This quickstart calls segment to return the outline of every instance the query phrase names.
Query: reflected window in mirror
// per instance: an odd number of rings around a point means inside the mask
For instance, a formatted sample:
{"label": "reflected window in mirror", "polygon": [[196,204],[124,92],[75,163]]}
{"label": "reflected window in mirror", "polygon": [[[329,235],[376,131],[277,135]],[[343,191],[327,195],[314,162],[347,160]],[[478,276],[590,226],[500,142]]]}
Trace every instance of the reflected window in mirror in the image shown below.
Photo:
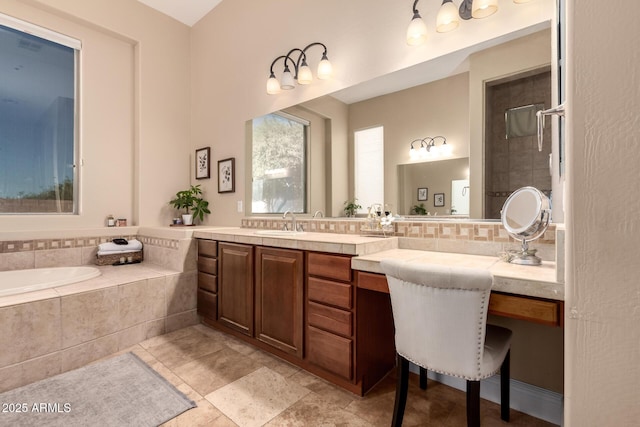
{"label": "reflected window in mirror", "polygon": [[354,197],[358,199],[359,203],[363,208],[358,212],[367,212],[367,208],[375,204],[384,204],[384,128],[380,126],[354,132],[354,160],[355,192]]}
{"label": "reflected window in mirror", "polygon": [[253,120],[252,147],[252,198],[251,213],[281,213],[288,211],[299,213],[307,213],[307,162],[309,122],[288,114],[280,112],[266,115]]}

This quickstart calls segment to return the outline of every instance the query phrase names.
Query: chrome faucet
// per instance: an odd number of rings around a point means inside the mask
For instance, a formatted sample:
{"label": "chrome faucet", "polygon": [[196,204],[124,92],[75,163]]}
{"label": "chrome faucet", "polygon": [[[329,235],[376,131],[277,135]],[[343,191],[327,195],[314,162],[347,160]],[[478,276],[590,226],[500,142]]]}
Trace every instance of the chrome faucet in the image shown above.
{"label": "chrome faucet", "polygon": [[314,211],[316,212],[314,213],[312,218],[314,219],[319,215],[322,219],[324,216],[324,215],[322,211],[320,210],[316,210],[318,211]]}
{"label": "chrome faucet", "polygon": [[[297,231],[297,227],[296,218],[294,213],[288,210],[283,214],[283,219],[287,219],[286,218],[288,214],[291,214],[292,221],[291,225],[292,225],[291,231],[295,232]],[[285,224],[283,228],[285,230],[287,230],[287,225]]]}

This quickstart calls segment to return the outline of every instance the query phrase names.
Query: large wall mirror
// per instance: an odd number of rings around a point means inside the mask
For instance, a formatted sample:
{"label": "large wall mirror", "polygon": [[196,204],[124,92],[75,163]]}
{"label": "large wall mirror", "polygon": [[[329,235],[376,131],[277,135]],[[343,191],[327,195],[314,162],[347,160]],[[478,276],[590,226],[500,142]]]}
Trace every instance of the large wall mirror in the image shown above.
{"label": "large wall mirror", "polygon": [[[354,132],[382,126],[384,137],[384,168],[371,171],[372,176],[383,176],[384,200],[375,201],[389,205],[393,214],[422,216],[434,215],[470,218],[500,218],[493,206],[499,206],[512,191],[524,185],[531,185],[546,191],[552,189],[548,164],[549,148],[543,153],[534,152],[535,136],[506,137],[505,110],[532,104],[550,107],[552,90],[552,30],[549,22],[544,28],[528,29],[461,54],[454,54],[442,59],[439,68],[431,64],[420,65],[283,110],[287,114],[311,123],[306,171],[309,182],[306,206],[307,214],[321,209],[328,216],[342,216],[342,201],[330,193],[337,183],[347,187],[349,199],[360,196],[354,192]],[[416,139],[443,135],[451,149],[447,155],[431,156],[416,159],[410,155],[410,143]],[[331,147],[336,144],[347,144],[346,156],[337,154]],[[247,154],[251,153],[252,136],[250,121],[247,126]],[[424,211],[413,209],[422,203]],[[362,212],[366,211],[365,201]]]}

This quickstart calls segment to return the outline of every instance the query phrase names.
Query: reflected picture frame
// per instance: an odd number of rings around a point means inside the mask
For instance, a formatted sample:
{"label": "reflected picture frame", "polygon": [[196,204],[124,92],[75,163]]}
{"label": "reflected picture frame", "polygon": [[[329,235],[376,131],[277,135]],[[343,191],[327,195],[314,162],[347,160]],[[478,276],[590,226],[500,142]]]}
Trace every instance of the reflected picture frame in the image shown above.
{"label": "reflected picture frame", "polygon": [[218,161],[218,193],[230,193],[235,192],[235,158],[229,158]]}
{"label": "reflected picture frame", "polygon": [[443,193],[434,193],[434,207],[444,207],[445,205],[445,194]]}
{"label": "reflected picture frame", "polygon": [[210,147],[206,147],[195,150],[195,179],[199,180],[202,179],[210,179]]}
{"label": "reflected picture frame", "polygon": [[417,200],[420,201],[427,201],[428,199],[428,188],[418,188],[417,191]]}

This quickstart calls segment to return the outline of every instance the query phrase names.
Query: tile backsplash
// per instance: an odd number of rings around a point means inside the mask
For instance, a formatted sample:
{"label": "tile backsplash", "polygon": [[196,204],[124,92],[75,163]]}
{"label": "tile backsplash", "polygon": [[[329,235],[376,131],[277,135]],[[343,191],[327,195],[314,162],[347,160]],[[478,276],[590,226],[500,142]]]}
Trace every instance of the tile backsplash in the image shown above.
{"label": "tile backsplash", "polygon": [[[393,226],[393,235],[400,238],[400,246],[409,249],[414,249],[493,256],[501,252],[521,247],[519,242],[510,237],[499,222],[463,222],[435,221],[394,221]],[[361,234],[361,227],[366,224],[366,219],[298,219],[297,223],[301,225],[305,231],[312,232],[351,234],[356,235]],[[538,254],[543,260],[556,261],[556,233],[565,231],[557,231],[556,224],[550,224],[547,230],[541,238],[531,244],[533,248],[538,249]],[[286,225],[290,225],[290,220],[284,220],[280,218],[269,218],[249,217],[242,220],[242,228],[268,229],[281,230]]]}

